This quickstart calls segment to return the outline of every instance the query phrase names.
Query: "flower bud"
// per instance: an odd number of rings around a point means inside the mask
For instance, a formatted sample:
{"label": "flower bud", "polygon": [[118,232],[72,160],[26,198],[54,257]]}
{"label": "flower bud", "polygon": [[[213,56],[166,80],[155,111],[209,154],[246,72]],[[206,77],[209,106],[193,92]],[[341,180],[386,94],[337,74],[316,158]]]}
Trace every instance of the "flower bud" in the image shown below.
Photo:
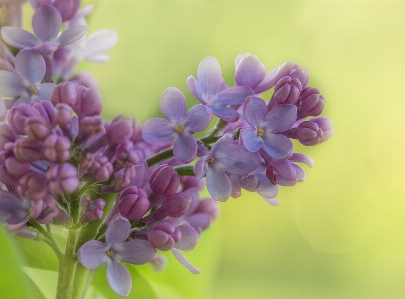
{"label": "flower bud", "polygon": [[304,145],[309,146],[313,146],[319,144],[323,136],[323,132],[315,122],[309,121],[305,121],[301,123],[300,123],[297,128],[297,137],[298,141]]}
{"label": "flower bud", "polygon": [[42,199],[44,206],[41,212],[37,218],[35,218],[35,221],[42,224],[46,224],[51,223],[54,219],[56,217],[62,212],[60,211],[65,212],[59,208],[53,196],[48,194],[45,194]]}
{"label": "flower bud", "polygon": [[102,99],[100,93],[96,89],[92,88],[89,89],[83,86],[79,86],[76,90],[77,92],[77,98],[76,102],[74,106],[74,110],[80,119],[81,118],[87,116],[97,116],[101,114],[102,108]]}
{"label": "flower bud", "polygon": [[14,157],[10,157],[5,160],[5,165],[8,172],[8,173],[17,178],[19,178],[25,174],[30,170],[30,163],[25,163],[18,160],[18,159]]}
{"label": "flower bud", "polygon": [[133,182],[136,177],[137,172],[136,171],[136,166],[134,165],[129,165],[129,166],[114,173],[114,179],[109,186],[105,185],[100,186],[100,191],[104,193],[115,193],[119,192],[128,187],[132,185],[137,185],[133,183]]}
{"label": "flower bud", "polygon": [[180,182],[180,178],[176,171],[172,168],[174,167],[164,164],[158,167],[153,173],[149,181],[151,189],[157,194],[161,196],[168,196],[174,194],[177,190],[179,186]]}
{"label": "flower bud", "polygon": [[71,123],[72,119],[72,109],[68,104],[60,103],[58,104],[56,104],[56,113],[55,118],[57,123],[63,128],[65,128]]}
{"label": "flower bud", "polygon": [[299,66],[293,62],[291,61],[287,61],[279,67],[278,67],[275,75],[275,79],[274,79],[276,83],[282,78],[286,76],[290,76],[291,73],[295,70],[299,68]]}
{"label": "flower bud", "polygon": [[18,139],[18,135],[14,133],[12,129],[8,124],[1,122],[0,125],[0,149],[3,149],[6,143],[13,142],[14,142]]}
{"label": "flower bud", "polygon": [[94,178],[95,179],[99,181],[107,181],[113,172],[113,167],[111,163],[109,161],[107,157],[103,156],[102,157],[96,158],[94,161],[91,169],[91,173]]}
{"label": "flower bud", "polygon": [[46,138],[44,142],[45,146],[44,155],[47,159],[53,162],[62,162],[67,161],[70,157],[70,150],[71,144],[70,140],[66,137],[53,134]]}
{"label": "flower bud", "polygon": [[77,99],[77,95],[76,88],[74,84],[70,82],[66,82],[61,84],[60,84],[55,87],[52,92],[51,98],[51,102],[56,106],[61,103],[69,105],[70,107],[74,107],[75,104]]}
{"label": "flower bud", "polygon": [[326,117],[316,117],[312,119],[309,121],[316,123],[323,132],[323,134],[322,138],[320,142],[322,142],[326,141],[331,138],[334,133],[332,120]]}
{"label": "flower bud", "polygon": [[140,160],[140,155],[137,150],[133,150],[133,144],[130,140],[126,142],[118,145],[116,149],[115,154],[116,158],[113,165],[115,170],[118,170],[132,164],[138,164]]}
{"label": "flower bud", "polygon": [[51,128],[49,122],[44,119],[43,117],[38,116],[36,117],[28,118],[25,123],[25,130],[27,135],[29,139],[38,141],[42,141],[48,136],[51,134]]}
{"label": "flower bud", "polygon": [[202,200],[201,200],[198,207],[194,213],[196,214],[198,213],[202,213],[206,214],[210,216],[212,220],[215,220],[219,215],[219,211],[217,201],[211,198],[207,198]]}
{"label": "flower bud", "polygon": [[88,117],[84,117],[80,119],[79,133],[76,139],[77,143],[82,143],[86,141],[92,136],[97,134],[103,131],[103,119],[99,116],[90,116]]}
{"label": "flower bud", "polygon": [[166,216],[176,218],[183,216],[187,211],[191,202],[192,202],[193,198],[188,194],[184,192],[180,192],[182,193],[177,193],[169,196],[165,200],[162,205],[162,208]]}
{"label": "flower bud", "polygon": [[23,162],[32,162],[37,160],[41,158],[44,150],[44,146],[42,142],[23,138],[16,141],[15,144],[13,152],[16,158]]}
{"label": "flower bud", "polygon": [[56,112],[56,109],[54,105],[49,101],[45,100],[40,101],[32,104],[33,108],[38,111],[39,114],[46,120],[47,120],[52,128],[56,126],[55,116]]}
{"label": "flower bud", "polygon": [[80,156],[79,161],[79,169],[82,174],[89,169],[92,165],[94,160],[93,155],[89,153],[85,153],[84,155]]}
{"label": "flower bud", "polygon": [[62,21],[64,22],[69,20],[74,17],[74,16],[79,8],[81,0],[54,0],[53,5],[60,13],[62,17]]}
{"label": "flower bud", "polygon": [[180,241],[181,237],[181,233],[179,229],[173,224],[167,221],[163,221],[156,224],[153,228],[148,234],[148,240],[152,246],[159,250],[166,251],[172,249],[175,244]]}
{"label": "flower bud", "polygon": [[306,116],[317,116],[321,114],[324,108],[325,103],[325,99],[323,95],[321,95],[319,90],[320,89],[316,88],[306,87],[302,92],[300,96],[300,104],[298,112],[300,114],[302,114],[302,118]]}
{"label": "flower bud", "polygon": [[46,174],[46,176],[49,182],[50,189],[56,193],[60,195],[66,194],[70,194],[74,192],[78,189],[80,183],[77,176],[77,172],[76,167],[66,162],[62,164],[56,164],[51,167]]}
{"label": "flower bud", "polygon": [[75,75],[75,76],[71,78],[70,82],[71,82],[77,87],[81,85],[87,88],[93,88],[97,89],[99,85],[98,81],[88,73],[86,72],[80,72]]}
{"label": "flower bud", "polygon": [[201,190],[204,186],[203,180],[199,180],[194,176],[181,176],[180,179],[180,181],[182,185],[182,189],[183,191],[187,190],[191,188],[196,188],[199,190]]}
{"label": "flower bud", "polygon": [[298,68],[291,73],[290,77],[293,79],[297,79],[300,81],[302,88],[305,88],[307,86],[309,79],[309,75],[308,71],[302,68]]}
{"label": "flower bud", "polygon": [[282,77],[276,84],[274,89],[274,93],[273,97],[277,104],[294,104],[298,101],[299,97],[302,87],[301,82],[297,79],[293,78],[289,76]]}
{"label": "flower bud", "polygon": [[20,135],[24,135],[26,134],[25,129],[25,122],[28,118],[39,115],[38,111],[34,109],[31,105],[25,104],[21,104],[19,105],[14,107],[10,109],[8,119],[9,126],[13,129],[14,132]]}
{"label": "flower bud", "polygon": [[150,205],[146,192],[142,189],[135,187],[137,186],[133,186],[125,189],[121,194],[118,199],[119,203],[118,207],[121,215],[130,220],[138,219],[142,217],[149,209]]}
{"label": "flower bud", "polygon": [[29,199],[34,200],[38,200],[42,199],[47,192],[48,185],[46,179],[44,175],[36,172],[28,172],[19,180],[19,184],[17,188],[20,195]]}
{"label": "flower bud", "polygon": [[102,219],[104,212],[105,202],[102,198],[98,198],[92,201],[87,199],[88,198],[83,198],[82,203],[85,217],[87,217],[86,221],[87,220],[97,220]]}
{"label": "flower bud", "polygon": [[122,116],[117,116],[111,123],[106,130],[106,135],[110,143],[124,143],[131,139],[132,136],[133,138],[134,132],[134,122],[131,118],[125,117],[121,115]]}

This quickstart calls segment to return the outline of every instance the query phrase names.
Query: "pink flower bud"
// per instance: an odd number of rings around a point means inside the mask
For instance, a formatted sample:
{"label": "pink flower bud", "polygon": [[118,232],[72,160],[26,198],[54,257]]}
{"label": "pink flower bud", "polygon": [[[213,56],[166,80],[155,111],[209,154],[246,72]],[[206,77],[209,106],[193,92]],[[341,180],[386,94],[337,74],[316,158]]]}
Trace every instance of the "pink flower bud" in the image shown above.
{"label": "pink flower bud", "polygon": [[150,179],[150,186],[153,191],[157,194],[161,196],[168,196],[174,194],[177,190],[179,186],[180,182],[180,178],[176,171],[170,166],[166,164],[162,164],[153,173]]}
{"label": "pink flower bud", "polygon": [[300,96],[300,104],[299,108],[298,113],[302,115],[303,116],[299,118],[302,118],[306,116],[317,116],[321,114],[324,108],[325,103],[325,99],[323,95],[321,95],[319,90],[320,89],[316,88],[306,87],[302,92]]}
{"label": "pink flower bud", "polygon": [[111,123],[106,130],[106,134],[107,138],[110,143],[124,143],[128,141],[133,136],[134,132],[134,123],[132,119],[121,115],[122,116],[117,116]]}
{"label": "pink flower bud", "polygon": [[56,113],[55,117],[56,121],[62,128],[66,128],[72,121],[72,109],[68,104],[60,103],[58,104],[56,104]]}
{"label": "pink flower bud", "polygon": [[302,68],[298,68],[291,73],[290,77],[293,79],[297,79],[300,81],[302,88],[305,88],[307,86],[309,79],[309,75],[308,71]]}
{"label": "pink flower bud", "polygon": [[181,233],[179,229],[173,224],[167,221],[163,221],[156,224],[153,228],[148,234],[148,239],[151,245],[157,249],[164,251],[168,251],[168,250],[172,249],[175,244],[180,241],[181,237]]}
{"label": "pink flower bud", "polygon": [[32,162],[37,160],[41,158],[44,150],[44,146],[42,142],[23,138],[21,138],[15,142],[15,144],[13,152],[16,158],[23,162]]}
{"label": "pink flower bud", "polygon": [[142,217],[149,209],[150,205],[146,192],[142,189],[135,187],[137,186],[133,186],[125,189],[121,194],[118,199],[119,203],[118,207],[121,215],[130,220],[138,219]]}
{"label": "pink flower bud", "polygon": [[39,216],[34,220],[38,222],[38,223],[45,224],[51,223],[60,213],[64,213],[64,211],[59,208],[53,196],[46,193],[42,199],[44,206]]}
{"label": "pink flower bud", "polygon": [[67,161],[70,157],[70,150],[71,144],[70,140],[66,137],[53,134],[46,138],[44,142],[45,146],[44,155],[47,159],[53,162],[62,162]]}
{"label": "pink flower bud", "polygon": [[14,133],[12,129],[8,124],[1,122],[0,125],[0,149],[3,149],[6,143],[13,142],[14,142],[18,139],[18,135]]}
{"label": "pink flower bud", "polygon": [[83,86],[79,86],[76,90],[77,92],[77,98],[76,102],[74,106],[74,110],[80,119],[81,118],[87,116],[97,116],[101,114],[102,108],[102,99],[100,93],[96,89],[92,88],[89,89]]}
{"label": "pink flower bud", "polygon": [[65,162],[66,163],[53,165],[46,174],[47,179],[48,179],[51,190],[60,195],[66,194],[70,194],[74,192],[78,189],[80,183],[77,176],[77,171],[75,167],[69,163]]}
{"label": "pink flower bud", "polygon": [[5,165],[8,172],[8,173],[17,178],[19,178],[25,174],[30,170],[30,163],[25,163],[18,160],[17,158],[13,157],[9,157],[9,158],[5,160]]}
{"label": "pink flower bud", "polygon": [[313,146],[319,144],[323,136],[323,132],[315,122],[309,121],[305,121],[301,123],[300,123],[297,128],[297,138],[299,142],[307,146]]}
{"label": "pink flower bud", "polygon": [[105,202],[102,198],[98,198],[92,201],[87,199],[88,198],[83,198],[82,203],[84,211],[85,216],[90,220],[97,220],[102,219],[104,212]]}
{"label": "pink flower bud", "polygon": [[191,202],[192,202],[193,198],[188,194],[184,192],[180,192],[182,193],[177,193],[169,196],[165,200],[162,205],[162,209],[163,209],[166,216],[176,218],[183,216],[187,211]]}
{"label": "pink flower bud", "polygon": [[75,104],[77,99],[77,95],[76,88],[74,84],[70,82],[66,82],[61,84],[60,84],[55,87],[52,92],[51,98],[51,102],[56,106],[61,103],[69,105],[70,107],[74,107]]}
{"label": "pink flower bud", "polygon": [[47,182],[46,177],[42,174],[35,172],[28,172],[19,180],[19,184],[17,188],[20,195],[29,199],[34,200],[38,200],[42,199],[47,192],[48,185]]}
{"label": "pink flower bud", "polygon": [[79,133],[76,139],[77,142],[80,143],[87,141],[90,137],[102,132],[103,128],[103,119],[99,116],[87,116],[89,117],[84,117],[80,119],[80,124]]}
{"label": "pink flower bud", "polygon": [[39,115],[38,111],[34,109],[31,105],[25,104],[21,104],[19,105],[14,107],[10,109],[8,117],[8,122],[10,126],[13,130],[16,133],[20,135],[25,135],[26,134],[25,129],[25,122],[28,118]]}
{"label": "pink flower bud", "polygon": [[316,117],[312,119],[309,121],[316,123],[323,132],[323,136],[321,140],[321,142],[324,142],[331,138],[334,133],[332,120],[326,117]]}
{"label": "pink flower bud", "polygon": [[38,111],[39,114],[49,123],[52,128],[56,126],[55,116],[56,112],[56,109],[54,105],[49,101],[45,100],[40,101],[32,104],[33,108]]}
{"label": "pink flower bud", "polygon": [[56,0],[53,2],[53,6],[57,8],[60,13],[62,17],[62,21],[64,22],[69,20],[74,17],[74,16],[79,8],[81,1],[82,0]]}
{"label": "pink flower bud", "polygon": [[92,154],[88,153],[83,154],[85,155],[80,156],[79,161],[79,166],[80,172],[84,172],[92,166],[93,162],[94,159]]}
{"label": "pink flower bud", "polygon": [[276,84],[274,89],[274,93],[273,97],[277,104],[294,104],[298,101],[299,97],[302,87],[300,81],[289,76],[282,77]]}
{"label": "pink flower bud", "polygon": [[99,181],[105,181],[109,179],[113,172],[113,167],[111,163],[109,161],[107,157],[103,156],[102,157],[96,158],[94,162],[91,169],[91,173],[94,178],[95,179]]}
{"label": "pink flower bud", "polygon": [[27,135],[29,139],[38,141],[42,141],[48,136],[51,134],[51,128],[49,122],[44,119],[43,117],[38,116],[36,117],[28,118],[25,123],[25,130]]}

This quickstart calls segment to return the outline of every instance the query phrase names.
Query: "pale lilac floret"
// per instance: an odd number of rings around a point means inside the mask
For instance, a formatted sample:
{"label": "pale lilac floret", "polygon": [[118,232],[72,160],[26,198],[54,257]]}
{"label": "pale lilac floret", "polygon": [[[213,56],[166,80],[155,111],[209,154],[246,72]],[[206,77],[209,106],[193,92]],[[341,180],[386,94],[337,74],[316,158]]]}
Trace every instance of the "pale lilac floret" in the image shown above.
{"label": "pale lilac floret", "polygon": [[223,83],[222,72],[219,64],[215,57],[210,56],[205,58],[199,65],[197,74],[198,80],[191,76],[187,79],[187,85],[189,89],[200,102],[210,108],[214,114],[223,120],[229,122],[236,122],[240,116],[238,112],[229,106],[242,104],[248,96],[252,95],[252,91],[251,88],[244,86],[239,86],[223,89]]}
{"label": "pale lilac floret", "polygon": [[197,178],[201,178],[206,174],[206,182],[208,190],[214,200],[225,201],[231,196],[231,184],[227,174],[225,173],[241,175],[246,175],[255,170],[260,164],[260,159],[258,154],[254,152],[250,152],[240,145],[233,145],[233,133],[228,133],[221,137],[212,148],[208,155],[203,156],[199,159],[194,167],[194,172]]}
{"label": "pale lilac floret", "polygon": [[105,238],[106,244],[96,240],[88,241],[78,250],[78,259],[83,266],[87,268],[94,269],[100,267],[103,263],[107,263],[106,271],[109,284],[115,292],[124,297],[127,297],[132,287],[132,281],[129,272],[123,263],[124,262],[137,265],[145,264],[154,258],[156,254],[155,250],[149,242],[139,239],[126,241],[130,233],[131,225],[129,221],[121,216],[116,216],[108,227]]}
{"label": "pale lilac floret", "polygon": [[41,83],[45,75],[46,68],[45,61],[39,53],[31,50],[25,50],[16,55],[15,67],[16,73],[0,70],[0,97],[7,98],[18,98],[14,105],[22,103],[28,103],[32,101],[46,100],[50,100],[52,90],[56,85],[52,83]]}
{"label": "pale lilac floret", "polygon": [[63,47],[77,40],[83,36],[87,30],[87,26],[78,26],[68,29],[59,36],[59,32],[62,26],[62,17],[59,11],[54,7],[48,4],[46,4],[36,9],[32,19],[32,25],[35,35],[32,34],[18,27],[7,26],[2,28],[1,34],[5,42],[19,49],[33,49],[44,54],[54,53],[59,48]]}
{"label": "pale lilac floret", "polygon": [[143,125],[142,132],[142,136],[145,141],[153,145],[160,146],[164,146],[169,144],[174,141],[173,150],[175,158],[181,163],[189,163],[195,158],[197,151],[197,141],[191,133],[203,131],[209,124],[212,116],[209,110],[203,105],[196,105],[186,112],[186,100],[181,91],[172,87],[165,90],[160,99],[160,108],[162,112],[169,120],[158,118],[153,118],[149,120]]}
{"label": "pale lilac floret", "polygon": [[292,153],[292,143],[290,139],[278,133],[288,130],[294,123],[296,121],[297,109],[295,105],[279,105],[275,107],[266,115],[266,103],[261,99],[257,97],[249,97],[244,105],[244,117],[251,127],[242,129],[241,133],[241,137],[246,147],[249,151],[255,152],[262,148],[273,158],[281,160],[287,159]]}

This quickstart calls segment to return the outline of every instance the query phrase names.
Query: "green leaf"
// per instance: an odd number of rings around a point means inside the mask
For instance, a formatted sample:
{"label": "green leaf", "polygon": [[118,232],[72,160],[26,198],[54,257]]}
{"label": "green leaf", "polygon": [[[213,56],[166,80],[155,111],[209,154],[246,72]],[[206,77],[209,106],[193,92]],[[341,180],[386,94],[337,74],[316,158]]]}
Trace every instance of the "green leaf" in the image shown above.
{"label": "green leaf", "polygon": [[[55,298],[57,285],[58,272],[39,269],[27,267],[23,267],[24,271],[31,279],[42,293],[47,299],[51,299]],[[30,296],[25,298],[31,298]],[[26,297],[21,297],[24,298]]]}
{"label": "green leaf", "polygon": [[0,273],[0,282],[1,298],[40,298],[29,287],[29,282],[23,271],[21,267],[21,258],[19,255],[15,245],[7,234],[3,227],[0,227],[0,257],[0,269],[3,269]]}

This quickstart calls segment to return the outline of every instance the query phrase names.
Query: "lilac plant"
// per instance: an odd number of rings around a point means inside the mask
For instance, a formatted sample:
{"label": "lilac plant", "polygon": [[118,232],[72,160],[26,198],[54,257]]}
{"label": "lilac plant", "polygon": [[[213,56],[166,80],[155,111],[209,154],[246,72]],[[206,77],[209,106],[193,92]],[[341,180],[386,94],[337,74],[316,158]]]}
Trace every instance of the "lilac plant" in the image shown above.
{"label": "lilac plant", "polygon": [[[321,115],[326,100],[317,88],[309,87],[309,72],[291,61],[268,71],[259,58],[249,53],[239,55],[235,62],[235,87],[225,83],[219,63],[212,55],[203,59],[197,70],[197,77],[191,76],[186,80],[189,91],[202,103],[187,110],[186,98],[180,89],[171,87],[162,92],[160,109],[165,118],[152,118],[142,125],[134,118],[120,115],[109,121],[102,118],[102,98],[91,75],[73,73],[81,60],[100,62],[108,60],[106,52],[115,45],[117,38],[115,31],[105,30],[86,36],[86,16],[92,8],[80,8],[80,0],[33,0],[34,13],[32,23],[35,36],[17,26],[19,22],[4,24],[1,33],[5,43],[0,41],[0,218],[6,228],[15,236],[44,242],[52,248],[60,264],[56,299],[66,299],[87,289],[77,289],[76,268],[95,269],[105,263],[108,283],[115,292],[124,297],[131,292],[132,280],[124,263],[139,265],[149,263],[161,271],[166,263],[161,252],[171,251],[175,258],[192,273],[199,274],[198,261],[189,261],[181,251],[187,252],[195,248],[202,234],[219,215],[217,204],[242,195],[243,190],[256,192],[270,204],[277,205],[278,186],[292,186],[305,180],[306,173],[297,163],[313,166],[312,158],[294,151],[293,138],[306,147],[321,144],[333,135],[332,120]],[[52,233],[52,228],[59,225],[67,229],[66,248],[62,252]],[[199,199],[205,183],[211,198]],[[267,100],[260,94],[273,88],[273,95]],[[13,5],[21,5],[22,1],[16,1]],[[213,114],[216,121],[211,125]]]}

